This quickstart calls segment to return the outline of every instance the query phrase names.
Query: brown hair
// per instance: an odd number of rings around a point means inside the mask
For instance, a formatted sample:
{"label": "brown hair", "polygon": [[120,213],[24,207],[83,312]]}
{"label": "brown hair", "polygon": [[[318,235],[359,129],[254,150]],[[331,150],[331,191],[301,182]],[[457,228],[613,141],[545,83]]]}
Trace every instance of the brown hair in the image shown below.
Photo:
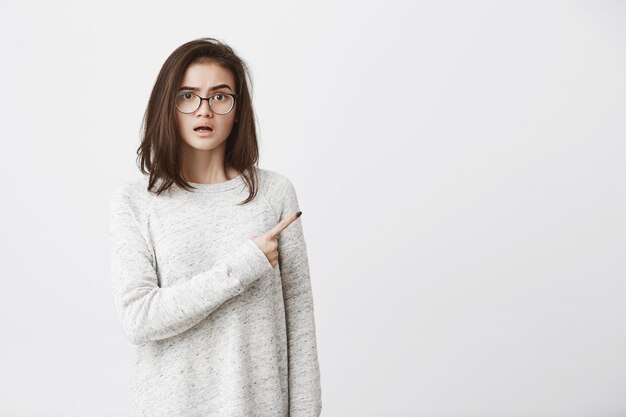
{"label": "brown hair", "polygon": [[242,173],[250,193],[247,199],[239,204],[245,204],[251,201],[257,193],[258,181],[254,167],[258,163],[259,155],[254,114],[251,97],[252,83],[247,64],[235,53],[231,47],[213,38],[199,38],[186,43],[174,50],[164,63],[158,75],[150,96],[142,125],[143,138],[137,152],[137,164],[143,174],[150,174],[148,190],[154,192],[157,181],[162,182],[156,191],[157,195],[169,189],[174,183],[186,190],[195,189],[181,175],[181,155],[178,144],[183,140],[179,135],[175,104],[175,94],[189,65],[193,63],[206,61],[213,62],[231,71],[236,81],[235,89],[239,97],[237,102],[235,120],[231,133],[227,139],[224,164],[226,169],[233,168]]}

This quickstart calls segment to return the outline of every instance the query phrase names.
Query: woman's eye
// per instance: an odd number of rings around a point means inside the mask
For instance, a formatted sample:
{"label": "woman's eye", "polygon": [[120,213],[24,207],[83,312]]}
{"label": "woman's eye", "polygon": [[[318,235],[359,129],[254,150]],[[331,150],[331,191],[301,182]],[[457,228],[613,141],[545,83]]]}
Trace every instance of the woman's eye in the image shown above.
{"label": "woman's eye", "polygon": [[214,96],[219,101],[223,100],[224,97],[223,94],[219,93]]}
{"label": "woman's eye", "polygon": [[192,94],[188,93],[183,93],[182,96],[185,100],[188,100],[192,98]]}

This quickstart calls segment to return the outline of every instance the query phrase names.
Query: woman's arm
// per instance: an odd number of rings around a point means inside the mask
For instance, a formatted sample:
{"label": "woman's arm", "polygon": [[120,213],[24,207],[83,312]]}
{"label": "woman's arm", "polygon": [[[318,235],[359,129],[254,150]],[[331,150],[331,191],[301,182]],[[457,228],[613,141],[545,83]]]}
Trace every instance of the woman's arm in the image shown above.
{"label": "woman's arm", "polygon": [[211,269],[198,274],[181,284],[163,288],[159,287],[152,254],[139,226],[136,201],[127,187],[121,187],[112,194],[109,210],[110,244],[109,248],[113,295],[116,312],[126,336],[133,344],[141,344],[174,336],[184,332],[198,323],[227,300],[241,293],[255,280],[273,268],[266,256],[251,239],[247,240],[224,258],[215,263]]}
{"label": "woman's arm", "polygon": [[[322,408],[320,374],[317,351],[313,301],[307,253],[302,226],[302,219],[307,213],[303,213],[301,217],[282,232],[279,239],[279,267],[281,276],[286,317],[288,348],[289,374],[289,417],[318,417]],[[291,182],[287,179],[283,189],[281,200],[283,204],[280,216],[280,220],[299,210],[296,192]]]}

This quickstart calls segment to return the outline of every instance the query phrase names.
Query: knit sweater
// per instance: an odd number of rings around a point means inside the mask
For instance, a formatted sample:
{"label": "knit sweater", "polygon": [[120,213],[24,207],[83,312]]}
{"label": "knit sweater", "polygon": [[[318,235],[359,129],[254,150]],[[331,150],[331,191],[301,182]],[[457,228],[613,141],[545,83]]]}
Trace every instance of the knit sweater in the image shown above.
{"label": "knit sweater", "polygon": [[276,172],[255,167],[259,182],[258,194],[251,202],[238,206],[249,194],[243,175],[224,182],[212,184],[191,183],[197,189],[189,192],[175,185],[159,196],[147,190],[148,176],[131,180],[118,186],[111,195],[109,210],[110,242],[109,250],[114,308],[124,335],[134,346],[130,388],[133,417],[292,417],[319,416],[322,404],[311,282],[301,217],[292,222],[278,237],[278,265],[274,268],[264,253],[250,237],[267,232],[287,216],[300,210],[295,190],[290,180]]}

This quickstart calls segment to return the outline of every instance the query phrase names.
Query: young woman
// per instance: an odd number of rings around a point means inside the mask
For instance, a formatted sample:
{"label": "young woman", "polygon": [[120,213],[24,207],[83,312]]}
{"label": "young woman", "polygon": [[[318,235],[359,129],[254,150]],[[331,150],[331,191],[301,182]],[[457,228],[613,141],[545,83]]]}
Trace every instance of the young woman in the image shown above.
{"label": "young woman", "polygon": [[306,247],[296,192],[288,178],[276,172],[258,167],[258,148],[247,66],[232,48],[212,38],[202,38],[181,45],[166,60],[155,82],[144,118],[143,139],[138,151],[138,164],[144,176],[116,187],[110,198],[110,255],[114,306],[123,331],[135,348],[130,391],[134,417],[256,416],[320,416],[321,392],[312,295]]}

